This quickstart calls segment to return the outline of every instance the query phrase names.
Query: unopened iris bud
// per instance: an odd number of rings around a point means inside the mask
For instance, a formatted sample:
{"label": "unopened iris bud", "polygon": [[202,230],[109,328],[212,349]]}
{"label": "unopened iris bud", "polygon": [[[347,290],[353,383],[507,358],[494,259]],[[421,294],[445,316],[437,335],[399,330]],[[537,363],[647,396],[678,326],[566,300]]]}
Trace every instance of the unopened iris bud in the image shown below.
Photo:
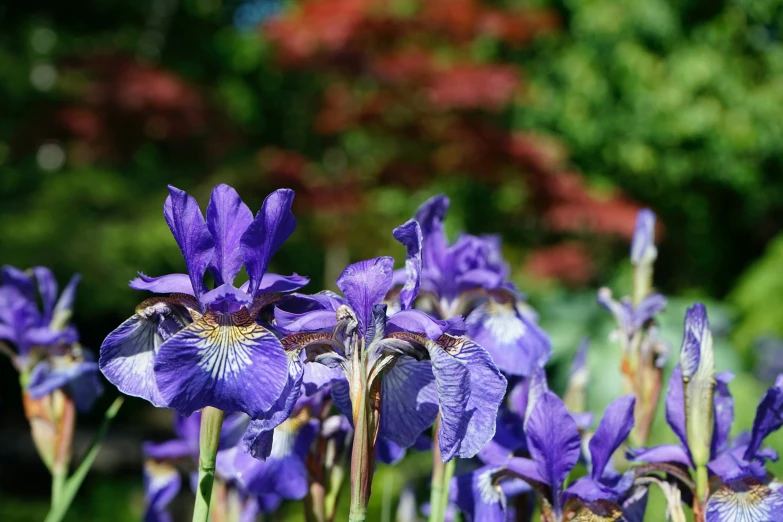
{"label": "unopened iris bud", "polygon": [[[713,345],[706,309],[703,304],[696,303],[686,311],[683,340],[681,350],[681,364],[685,397],[686,429],[689,449],[694,463],[697,469],[697,483],[699,470],[704,468],[709,460],[714,421],[713,392],[715,385],[715,371]],[[700,488],[706,488],[706,482],[699,484]],[[700,491],[701,495],[706,491]]]}
{"label": "unopened iris bud", "polygon": [[654,243],[656,215],[649,209],[641,209],[637,215],[637,219],[631,245],[631,260],[633,265],[637,266],[641,264],[650,264],[655,261],[657,254],[657,250]]}

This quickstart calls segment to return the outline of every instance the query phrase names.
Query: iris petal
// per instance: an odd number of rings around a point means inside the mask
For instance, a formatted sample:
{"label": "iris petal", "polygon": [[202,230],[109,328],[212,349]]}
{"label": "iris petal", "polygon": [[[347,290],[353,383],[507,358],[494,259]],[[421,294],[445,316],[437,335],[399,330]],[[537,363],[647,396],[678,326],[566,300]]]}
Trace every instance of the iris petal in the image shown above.
{"label": "iris petal", "polygon": [[372,314],[373,306],[382,302],[391,287],[392,281],[394,260],[390,257],[379,257],[373,259],[362,261],[348,266],[338,278],[336,283],[347,299],[359,322],[359,331],[362,337],[372,321]]}
{"label": "iris petal", "polygon": [[529,318],[517,312],[512,305],[489,300],[472,311],[467,317],[468,335],[489,352],[498,368],[511,375],[530,375],[536,368],[544,365],[551,355],[551,343],[546,333]]}
{"label": "iris petal", "polygon": [[396,362],[393,368],[384,375],[381,382],[381,415],[379,436],[394,442],[403,448],[407,448],[413,445],[421,433],[433,425],[438,413],[438,394],[430,361],[418,361],[410,357],[402,356]]}
{"label": "iris petal", "polygon": [[139,272],[139,277],[130,281],[129,286],[136,290],[145,290],[157,293],[167,294],[174,293],[180,293],[190,295],[194,295],[193,288],[190,277],[186,274],[170,274],[158,277],[151,277]]}
{"label": "iris petal", "polygon": [[160,393],[154,377],[154,362],[158,349],[163,342],[188,324],[191,318],[187,309],[172,299],[162,298],[153,298],[139,305],[136,314],[127,320],[105,338],[100,351],[99,366],[101,371],[111,383],[115,385],[123,394],[144,398],[157,407],[167,407],[167,402]]}
{"label": "iris petal", "polygon": [[267,196],[260,210],[251,224],[247,227],[240,240],[242,255],[249,278],[249,286],[248,293],[254,297],[258,294],[262,279],[267,270],[270,259],[285,241],[293,232],[296,226],[296,220],[291,211],[294,193],[291,189],[280,189]]}
{"label": "iris petal", "polygon": [[778,522],[783,511],[783,495],[761,482],[750,479],[727,483],[710,496],[706,509],[706,522]]}
{"label": "iris petal", "polygon": [[203,278],[214,251],[214,241],[207,227],[206,223],[196,200],[183,191],[172,186],[168,186],[170,194],[164,205],[164,217],[183,254],[194,291],[196,296],[200,296],[205,290]]}
{"label": "iris petal", "polygon": [[288,359],[279,340],[269,331],[254,322],[247,311],[244,309],[233,314],[218,314],[210,312],[172,337],[160,347],[154,363],[155,378],[163,398],[169,405],[183,415],[188,415],[206,406],[212,406],[228,412],[242,411],[255,418],[271,408],[281,396],[288,379]]}
{"label": "iris petal", "polygon": [[240,245],[240,238],[253,220],[253,214],[234,189],[228,185],[220,184],[213,189],[207,211],[207,226],[215,241],[214,255],[209,266],[216,282],[216,286],[233,283],[234,279],[239,272],[243,263]]}

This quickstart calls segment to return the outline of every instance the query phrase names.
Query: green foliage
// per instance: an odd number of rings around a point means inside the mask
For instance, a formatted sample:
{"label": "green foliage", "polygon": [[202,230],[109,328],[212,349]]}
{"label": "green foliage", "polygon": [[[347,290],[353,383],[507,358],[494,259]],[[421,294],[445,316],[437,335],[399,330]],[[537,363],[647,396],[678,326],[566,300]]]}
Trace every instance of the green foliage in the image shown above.
{"label": "green foliage", "polygon": [[595,183],[610,181],[655,209],[667,229],[661,264],[666,289],[700,286],[718,294],[728,291],[734,278],[777,231],[772,223],[783,214],[783,186],[781,174],[783,105],[783,42],[781,38],[783,2],[670,2],[662,0],[643,0],[632,2],[566,0],[561,9],[566,28],[519,58],[528,72],[529,93],[515,113],[515,126],[559,134],[572,149],[572,161]]}

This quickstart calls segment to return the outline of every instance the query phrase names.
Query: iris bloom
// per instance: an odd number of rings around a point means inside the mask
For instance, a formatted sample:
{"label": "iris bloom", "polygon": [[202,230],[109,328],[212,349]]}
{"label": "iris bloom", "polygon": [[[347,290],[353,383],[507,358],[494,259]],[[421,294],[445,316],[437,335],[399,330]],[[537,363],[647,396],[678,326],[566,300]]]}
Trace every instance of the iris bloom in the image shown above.
{"label": "iris bloom", "polygon": [[[783,507],[783,496],[780,492],[780,483],[768,476],[765,467],[765,461],[778,458],[773,451],[761,447],[762,440],[783,426],[783,378],[779,377],[775,386],[768,390],[758,407],[752,433],[729,439],[734,417],[734,402],[727,385],[733,377],[730,371],[715,375],[711,333],[704,305],[697,304],[687,310],[680,365],[672,372],[666,402],[666,420],[680,442],[631,452],[633,460],[657,464],[675,464],[697,472],[697,487],[696,502],[703,502],[707,494],[706,522],[725,522],[737,520],[773,521]],[[706,489],[698,491],[699,482],[707,482],[699,477],[699,468],[713,477],[719,478],[723,485],[710,495]]]}
{"label": "iris bloom", "polygon": [[299,314],[276,310],[277,326],[286,332],[300,331],[283,339],[283,343],[293,352],[302,352],[306,362],[322,365],[331,382],[333,399],[357,424],[368,391],[372,415],[379,415],[378,436],[391,441],[403,448],[413,446],[423,431],[432,426],[439,412],[441,417],[438,439],[444,462],[456,456],[472,457],[491,439],[495,429],[495,417],[506,388],[506,381],[483,348],[470,339],[456,335],[464,332],[460,319],[438,320],[411,308],[421,284],[422,237],[418,222],[412,220],[394,230],[394,236],[407,247],[407,280],[400,294],[400,311],[387,316],[387,307],[383,302],[393,285],[393,258],[381,257],[349,265],[338,279],[337,284],[345,298],[330,293],[302,298],[312,310]]}
{"label": "iris bloom", "polygon": [[[102,392],[102,386],[98,377],[98,366],[91,354],[79,347],[77,329],[69,323],[76,289],[81,276],[74,275],[58,299],[58,285],[51,271],[44,267],[35,267],[29,273],[10,266],[4,266],[2,270],[2,285],[0,289],[0,340],[10,343],[16,350],[7,352],[20,374],[21,380],[29,397],[37,401],[61,388],[72,400],[79,411],[88,411]],[[39,310],[39,297],[42,306]]]}
{"label": "iris bloom", "polygon": [[549,522],[563,522],[567,520],[599,520],[602,516],[614,521],[624,514],[623,504],[633,484],[633,474],[618,474],[610,464],[612,455],[623,443],[633,427],[633,411],[635,398],[630,395],[622,397],[608,406],[596,431],[589,441],[590,473],[564,488],[566,478],[579,459],[581,451],[581,438],[576,422],[562,401],[551,391],[531,392],[528,418],[524,424],[527,450],[531,457],[515,457],[501,451],[499,445],[481,454],[486,465],[469,475],[460,476],[455,479],[457,503],[478,522],[506,521],[507,497],[526,491],[532,486],[542,498],[542,520]]}
{"label": "iris bloom", "polygon": [[[502,371],[512,375],[529,375],[537,367],[542,367],[551,355],[551,344],[547,335],[536,323],[535,314],[523,302],[514,285],[508,280],[509,268],[502,255],[498,236],[478,236],[462,234],[453,245],[449,245],[443,227],[443,222],[450,203],[446,196],[440,195],[427,200],[416,213],[415,220],[420,224],[423,235],[422,265],[420,287],[421,306],[443,320],[460,314],[467,315],[468,337],[485,348]],[[396,285],[402,285],[406,278],[405,271],[396,271],[394,281]]]}
{"label": "iris bloom", "polygon": [[[144,479],[146,505],[144,522],[170,522],[172,518],[168,511],[168,504],[178,495],[182,484],[181,469],[192,471],[199,453],[200,412],[188,417],[176,415],[174,426],[176,438],[158,443],[148,442],[144,444],[143,452],[145,456]],[[246,483],[240,481],[235,462],[237,455],[237,446],[250,419],[244,413],[236,413],[227,417],[221,431],[220,444],[226,448],[218,453],[216,478],[220,486],[219,500],[214,508],[222,511],[221,515],[238,522],[250,522],[255,520],[260,512],[270,512],[275,510],[284,498],[302,498],[304,493],[296,497],[279,496],[276,491],[248,488]]]}
{"label": "iris bloom", "polygon": [[[138,306],[135,314],[107,337],[101,347],[100,366],[105,376],[125,394],[144,398],[156,405],[172,407],[185,416],[209,405],[227,412],[244,412],[254,418],[276,407],[282,394],[290,389],[288,359],[277,337],[257,321],[258,312],[276,298],[276,293],[294,290],[306,284],[307,279],[296,275],[287,277],[266,273],[271,257],[294,230],[296,222],[290,209],[294,194],[288,189],[277,190],[267,197],[255,218],[233,188],[219,184],[212,192],[205,221],[196,201],[182,190],[172,187],[164,206],[164,216],[183,254],[188,273],[149,277],[142,274],[129,285],[133,288],[171,295],[149,299]],[[250,280],[238,287],[232,283],[244,265]],[[203,279],[208,270],[215,282],[215,289],[209,289]]]}

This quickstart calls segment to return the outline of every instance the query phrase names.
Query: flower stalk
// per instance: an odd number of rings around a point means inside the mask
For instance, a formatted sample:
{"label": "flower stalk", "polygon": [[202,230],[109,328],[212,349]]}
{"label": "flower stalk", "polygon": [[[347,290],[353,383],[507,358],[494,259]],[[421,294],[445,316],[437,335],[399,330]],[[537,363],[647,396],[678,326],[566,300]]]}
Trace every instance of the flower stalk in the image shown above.
{"label": "flower stalk", "polygon": [[[445,517],[449,498],[449,486],[455,470],[455,460],[453,459],[448,462],[444,463],[442,459],[440,448],[438,444],[434,444],[433,453],[433,468],[431,484],[430,507],[429,522],[443,522]],[[440,421],[440,415],[439,415],[434,426],[433,433],[433,439],[437,441]]]}
{"label": "flower stalk", "polygon": [[198,483],[194,507],[193,522],[207,522],[209,515],[211,498],[215,475],[216,460],[224,415],[222,410],[212,407],[204,407],[202,414],[199,443]]}

